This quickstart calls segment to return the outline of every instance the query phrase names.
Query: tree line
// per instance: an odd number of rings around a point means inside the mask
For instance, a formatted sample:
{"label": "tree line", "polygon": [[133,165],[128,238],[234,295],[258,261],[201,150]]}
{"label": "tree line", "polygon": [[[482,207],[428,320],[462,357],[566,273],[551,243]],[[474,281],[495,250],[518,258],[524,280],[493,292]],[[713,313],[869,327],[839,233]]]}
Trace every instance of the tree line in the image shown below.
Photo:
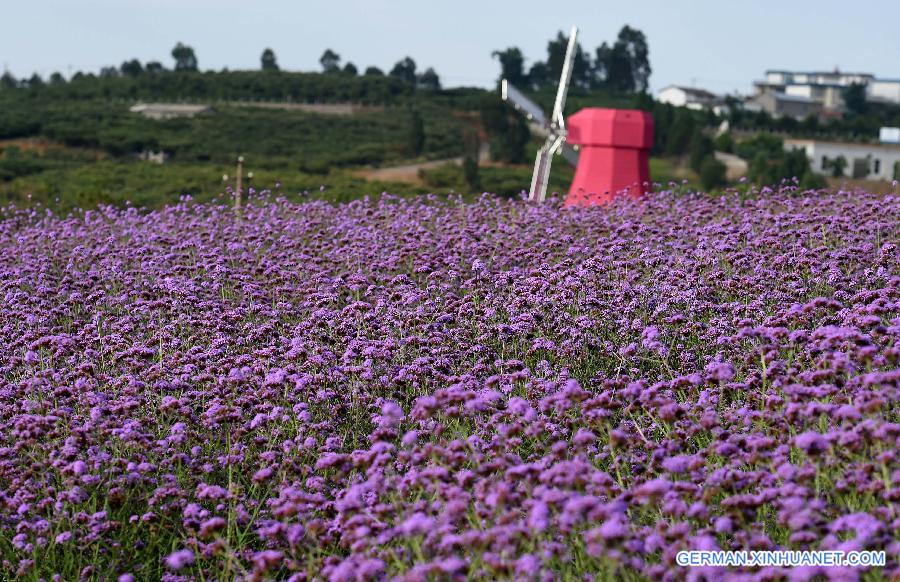
{"label": "tree line", "polygon": [[[596,48],[593,56],[577,42],[575,47],[571,81],[573,87],[585,89],[600,89],[618,93],[645,92],[649,85],[649,78],[652,71],[649,61],[649,50],[646,37],[641,30],[624,25],[612,45],[605,42]],[[558,84],[569,39],[560,30],[555,37],[548,42],[546,60],[533,62],[526,70],[524,55],[517,46],[492,52],[492,56],[500,62],[501,76],[514,85],[527,90],[539,90]]]}
{"label": "tree line", "polygon": [[[395,64],[387,75],[378,67],[368,66],[361,76],[372,78],[387,77],[406,83],[415,89],[430,90],[441,90],[440,76],[430,67],[421,72],[417,70],[417,65],[411,57],[406,56]],[[138,78],[167,72],[166,67],[158,61],[150,61],[143,65],[138,59],[131,59],[123,62],[119,67],[109,66],[101,68],[98,76],[102,79],[120,78]],[[46,81],[36,73],[27,79],[17,79],[7,71],[0,78],[0,89],[33,88],[41,88],[47,85],[56,86],[64,85],[68,82],[60,72],[53,72]],[[195,73],[199,72],[199,63],[196,53],[192,47],[178,42],[170,53],[174,62],[172,72]],[[358,68],[351,62],[342,65],[340,56],[331,49],[326,49],[319,60],[323,73],[351,77],[359,76]],[[275,53],[271,48],[265,48],[260,57],[260,70],[267,72],[281,72]],[[91,73],[85,73],[78,71],[70,79],[75,82],[97,78]]]}

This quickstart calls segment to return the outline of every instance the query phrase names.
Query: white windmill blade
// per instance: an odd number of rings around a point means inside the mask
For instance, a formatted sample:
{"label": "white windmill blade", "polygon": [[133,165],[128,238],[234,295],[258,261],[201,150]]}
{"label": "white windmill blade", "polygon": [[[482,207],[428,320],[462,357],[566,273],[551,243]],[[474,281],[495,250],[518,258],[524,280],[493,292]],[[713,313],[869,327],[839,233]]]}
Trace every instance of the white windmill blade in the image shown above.
{"label": "white windmill blade", "polygon": [[549,150],[550,139],[537,151],[529,198],[530,201],[534,202],[538,201],[542,202],[545,197],[550,165],[552,159],[552,155]]}
{"label": "white windmill blade", "polygon": [[556,124],[560,129],[565,127],[563,112],[568,89],[572,73],[577,34],[577,27],[573,26],[571,31],[562,70],[560,82],[551,118],[551,122]]}
{"label": "white windmill blade", "polygon": [[537,104],[532,101],[505,79],[501,80],[501,95],[502,99],[508,102],[518,111],[523,114],[530,120],[542,125],[547,125],[547,120],[545,114]]}
{"label": "white windmill blade", "polygon": [[551,136],[539,150],[536,157],[532,183],[529,199],[532,201],[543,202],[545,199],[552,161],[553,156],[563,147],[565,140],[564,136]]}

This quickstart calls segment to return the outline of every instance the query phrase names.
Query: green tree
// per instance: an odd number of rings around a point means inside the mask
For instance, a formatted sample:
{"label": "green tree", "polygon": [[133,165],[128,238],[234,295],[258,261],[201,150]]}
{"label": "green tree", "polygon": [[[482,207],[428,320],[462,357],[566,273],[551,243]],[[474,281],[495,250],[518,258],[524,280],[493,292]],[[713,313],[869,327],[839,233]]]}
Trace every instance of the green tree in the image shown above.
{"label": "green tree", "polygon": [[808,168],[800,180],[800,188],[806,190],[817,190],[827,186],[826,180],[821,176],[813,172]]}
{"label": "green tree", "polygon": [[351,62],[347,62],[342,70],[342,73],[349,76],[355,76],[358,74],[358,70],[356,66]]}
{"label": "green tree", "polygon": [[856,115],[861,116],[866,114],[868,110],[868,104],[866,98],[866,85],[858,83],[853,83],[843,91],[843,98],[845,105],[850,112]]}
{"label": "green tree", "polygon": [[751,161],[748,168],[748,178],[753,182],[757,184],[764,185],[772,184],[775,180],[773,177],[772,168],[769,157],[764,151],[757,151]]}
{"label": "green tree", "polygon": [[65,84],[65,79],[60,72],[55,72],[50,75],[49,81],[51,85],[57,86]]}
{"label": "green tree", "polygon": [[7,89],[13,89],[17,88],[19,84],[17,80],[10,72],[5,71],[0,79],[0,88]]}
{"label": "green tree", "polygon": [[462,140],[465,150],[462,166],[463,177],[467,187],[470,192],[479,192],[482,188],[479,169],[479,159],[481,142],[480,137],[477,131],[470,130],[463,133]]}
{"label": "green tree", "polygon": [[278,71],[279,69],[274,51],[270,48],[266,48],[261,55],[261,70],[266,71]]}
{"label": "green tree", "polygon": [[734,141],[732,136],[730,132],[726,131],[717,136],[715,139],[715,150],[724,152],[728,153],[732,153],[734,148]]}
{"label": "green tree", "polygon": [[528,86],[528,77],[524,70],[524,56],[518,47],[510,47],[503,51],[493,51],[492,57],[499,59],[501,68],[500,79],[505,79],[514,85],[524,88]]}
{"label": "green tree", "polygon": [[341,57],[336,53],[330,49],[326,49],[322,55],[319,61],[325,73],[336,73],[340,71],[340,65]]}
{"label": "green tree", "polygon": [[522,163],[526,161],[525,149],[530,137],[527,124],[523,116],[517,114],[510,106],[498,99],[493,95],[489,94],[482,97],[480,105],[480,113],[482,125],[487,133],[490,141],[491,158],[495,161],[510,163]]}
{"label": "green tree", "polygon": [[610,67],[612,59],[612,49],[605,41],[601,45],[596,48],[593,66],[592,79],[594,88],[603,88],[608,86],[608,82],[610,75]]}
{"label": "green tree", "polygon": [[665,150],[667,155],[681,155],[688,152],[695,127],[695,120],[691,111],[685,108],[677,108],[667,137]]}
{"label": "green tree", "polygon": [[703,133],[699,127],[695,127],[691,138],[690,147],[690,167],[696,172],[700,172],[702,163],[705,159],[713,154],[714,150],[714,146],[712,141],[708,136]]}
{"label": "green tree", "polygon": [[416,64],[414,60],[408,56],[397,62],[391,70],[389,76],[397,78],[414,85],[416,82]]}
{"label": "green tree", "polygon": [[41,77],[38,73],[34,73],[31,78],[27,82],[29,88],[36,88],[43,87],[45,83]]}
{"label": "green tree", "polygon": [[[568,44],[568,37],[560,30],[555,38],[549,41],[547,47],[547,66],[549,79],[554,82],[560,78]],[[578,87],[590,87],[592,75],[590,57],[583,49],[580,43],[576,42],[572,66],[571,85]]]}
{"label": "green tree", "polygon": [[806,173],[810,172],[809,160],[804,149],[792,149],[791,151],[785,152],[778,166],[778,175],[775,180],[790,179],[795,178],[800,181]]}
{"label": "green tree", "polygon": [[809,114],[801,121],[800,127],[803,132],[808,135],[814,135],[818,133],[820,129],[819,119],[817,115],[813,114]]}
{"label": "green tree", "polygon": [[198,71],[198,62],[193,48],[178,42],[171,52],[171,55],[175,61],[175,71]]}
{"label": "green tree", "polygon": [[616,41],[611,48],[606,42],[596,49],[593,76],[593,85],[603,87],[614,92],[623,93],[645,92],[648,86],[651,69],[649,62],[649,50],[645,36],[640,30],[632,28],[626,25],[620,31]]}
{"label": "green tree", "polygon": [[621,51],[629,64],[631,83],[630,92],[641,92],[646,91],[649,85],[649,78],[652,71],[649,61],[649,49],[646,38],[643,32],[625,25],[620,31],[613,51]]}
{"label": "green tree", "polygon": [[713,155],[709,155],[702,160],[699,171],[701,184],[705,190],[709,190],[723,186],[727,183],[726,178],[726,168],[725,164],[715,159]]}
{"label": "green tree", "polygon": [[480,183],[480,179],[478,163],[473,155],[467,154],[463,160],[462,168],[464,177],[466,184],[471,192],[478,192],[481,188]]}
{"label": "green tree", "polygon": [[410,116],[408,133],[407,134],[407,151],[412,156],[417,156],[421,155],[424,149],[425,140],[424,121],[421,114],[416,110],[412,110]]}
{"label": "green tree", "polygon": [[137,77],[141,75],[144,71],[143,67],[138,59],[132,59],[132,60],[123,62],[120,67],[120,70],[123,76],[130,77]]}
{"label": "green tree", "polygon": [[441,85],[439,77],[433,68],[429,68],[417,77],[417,86],[423,89],[436,91],[441,89]]}
{"label": "green tree", "polygon": [[157,73],[165,70],[164,66],[160,62],[156,61],[151,61],[146,63],[145,71],[149,73]]}
{"label": "green tree", "polygon": [[763,153],[767,159],[779,159],[783,154],[784,147],[782,139],[775,135],[763,132],[755,135],[738,143],[735,147],[736,154],[741,157],[748,160],[753,160],[758,153]]}
{"label": "green tree", "polygon": [[838,157],[830,161],[828,165],[832,173],[832,177],[839,178],[844,176],[845,169],[847,168],[848,162],[845,156],[839,155]]}
{"label": "green tree", "polygon": [[364,76],[371,77],[380,77],[384,76],[383,71],[379,68],[374,66],[370,66],[365,69]]}
{"label": "green tree", "polygon": [[533,89],[538,90],[550,85],[552,81],[549,68],[546,63],[539,61],[532,64],[527,75],[528,83]]}

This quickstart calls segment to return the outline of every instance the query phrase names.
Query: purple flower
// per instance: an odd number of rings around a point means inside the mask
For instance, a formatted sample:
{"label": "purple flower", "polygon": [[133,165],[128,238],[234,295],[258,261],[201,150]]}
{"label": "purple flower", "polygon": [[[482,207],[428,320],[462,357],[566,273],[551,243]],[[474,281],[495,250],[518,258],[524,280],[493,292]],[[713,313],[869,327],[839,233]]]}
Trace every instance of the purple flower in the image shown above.
{"label": "purple flower", "polygon": [[829,442],[820,433],[813,431],[809,431],[800,434],[795,437],[794,442],[795,446],[801,449],[811,455],[817,455],[829,449]]}
{"label": "purple flower", "polygon": [[71,531],[66,531],[59,534],[55,537],[55,542],[58,544],[64,544],[72,539],[73,535]]}
{"label": "purple flower", "polygon": [[417,512],[410,516],[401,524],[400,529],[405,536],[409,537],[426,534],[433,528],[434,520],[421,512]]}
{"label": "purple flower", "polygon": [[194,554],[191,550],[185,549],[181,549],[172,553],[165,558],[165,563],[167,568],[177,571],[189,565],[193,564],[195,559]]}
{"label": "purple flower", "polygon": [[629,527],[620,517],[613,517],[598,528],[598,533],[600,537],[606,540],[612,540],[624,538],[629,535]]}
{"label": "purple flower", "polygon": [[665,470],[671,473],[676,474],[683,473],[687,471],[693,458],[692,456],[682,455],[677,455],[663,460],[662,465]]}
{"label": "purple flower", "polygon": [[587,446],[595,442],[597,437],[594,433],[587,429],[582,428],[577,431],[573,439],[574,444],[581,446]]}

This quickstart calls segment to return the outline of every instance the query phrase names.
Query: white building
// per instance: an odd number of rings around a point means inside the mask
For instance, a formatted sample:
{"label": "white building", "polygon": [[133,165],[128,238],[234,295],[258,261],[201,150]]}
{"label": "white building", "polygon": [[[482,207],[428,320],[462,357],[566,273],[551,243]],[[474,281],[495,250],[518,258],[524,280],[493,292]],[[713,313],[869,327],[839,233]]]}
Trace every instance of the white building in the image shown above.
{"label": "white building", "polygon": [[879,133],[879,141],[883,143],[900,144],[900,127],[881,127]]}
{"label": "white building", "polygon": [[873,74],[867,73],[834,71],[830,72],[812,72],[777,70],[766,70],[765,80],[754,82],[757,95],[769,92],[778,93],[811,99],[821,104],[825,110],[843,110],[843,90],[857,83],[866,87],[867,100],[875,102],[900,103],[900,79],[877,79]]}
{"label": "white building", "polygon": [[775,118],[790,117],[797,119],[803,119],[810,116],[822,116],[824,107],[820,102],[812,98],[800,95],[790,95],[783,92],[765,91],[746,99],[744,103],[744,110],[752,112],[765,111]]}
{"label": "white building", "polygon": [[192,117],[198,114],[206,112],[210,110],[209,106],[205,105],[201,105],[174,103],[138,103],[130,108],[131,112],[140,114],[148,118],[159,120],[180,117]]}
{"label": "white building", "polygon": [[843,172],[843,176],[859,179],[882,180],[891,180],[900,178],[900,144],[870,144],[799,139],[785,139],[784,146],[787,150],[803,149],[809,158],[812,171],[825,175],[831,175],[835,160],[842,157],[846,162]]}
{"label": "white building", "polygon": [[867,85],[867,99],[874,102],[883,102],[900,104],[900,79],[876,79]]}
{"label": "white building", "polygon": [[785,86],[784,94],[793,97],[802,97],[820,104],[826,109],[839,109],[844,105],[842,92],[847,88],[845,86],[834,84],[794,84]]}
{"label": "white building", "polygon": [[711,109],[718,114],[721,110],[724,101],[718,96],[708,91],[701,89],[674,85],[670,85],[660,90],[657,94],[658,101],[680,107],[685,107],[695,110]]}
{"label": "white building", "polygon": [[860,84],[867,85],[875,79],[874,75],[867,73],[851,73],[841,72],[837,69],[832,72],[809,72],[778,70],[769,70],[765,71],[766,80],[762,84],[779,87],[783,90],[787,85],[831,85],[847,87],[853,84]]}

